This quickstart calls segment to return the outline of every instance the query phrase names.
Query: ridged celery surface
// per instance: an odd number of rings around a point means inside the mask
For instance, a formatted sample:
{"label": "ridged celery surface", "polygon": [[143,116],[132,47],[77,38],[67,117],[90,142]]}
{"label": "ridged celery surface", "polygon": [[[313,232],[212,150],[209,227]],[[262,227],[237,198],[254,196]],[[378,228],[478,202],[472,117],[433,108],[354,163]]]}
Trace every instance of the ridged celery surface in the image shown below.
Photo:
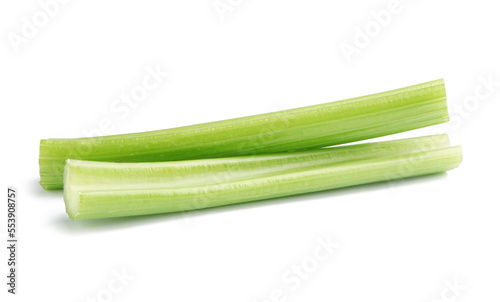
{"label": "ridged celery surface", "polygon": [[183,211],[311,192],[392,179],[447,171],[456,167],[461,161],[460,147],[450,147],[446,134],[426,137],[385,142],[330,148],[310,151],[246,157],[155,163],[117,163],[68,160],[65,168],[64,179],[64,198],[68,215],[74,219],[86,219],[138,215]]}
{"label": "ridged celery surface", "polygon": [[221,121],[156,131],[91,138],[65,139],[43,139],[40,143],[40,184],[46,189],[62,189],[64,164],[67,159],[78,159],[115,162],[152,162],[235,156],[268,153],[274,153],[336,145],[397,133],[449,121],[446,103],[446,95],[443,79],[381,93],[340,101],[264,114]]}

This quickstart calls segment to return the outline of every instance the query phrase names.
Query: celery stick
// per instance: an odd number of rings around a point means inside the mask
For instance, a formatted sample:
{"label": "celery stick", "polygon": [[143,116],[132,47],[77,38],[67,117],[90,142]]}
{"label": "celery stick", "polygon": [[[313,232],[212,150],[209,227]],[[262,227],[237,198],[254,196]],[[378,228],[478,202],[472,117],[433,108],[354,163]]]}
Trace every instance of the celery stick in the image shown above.
{"label": "celery stick", "polygon": [[131,188],[141,189],[162,188],[172,188],[196,186],[262,177],[306,167],[356,160],[374,158],[420,152],[449,147],[449,139],[446,134],[436,135],[382,142],[359,144],[338,147],[314,149],[312,150],[249,156],[232,157],[183,161],[147,163],[122,163],[68,160],[66,166],[66,185],[65,192],[85,190],[99,187],[99,189],[115,190]]}
{"label": "celery stick", "polygon": [[[240,162],[229,159],[200,160],[179,162],[176,169],[168,169],[165,163],[149,163],[145,164],[129,163],[100,163],[69,160],[66,166],[64,196],[67,214],[74,219],[84,219],[153,214],[189,210],[305,193],[398,178],[443,172],[457,167],[461,160],[461,147],[440,147],[436,145],[427,147],[427,151],[411,153],[415,151],[408,149],[399,155],[395,149],[379,149],[378,156],[361,159],[355,156],[346,156],[339,160],[334,157],[330,161],[325,158],[318,160],[317,154],[285,158],[274,161],[267,156],[254,156],[254,162],[248,163],[244,159]],[[235,169],[235,177],[221,180],[209,172],[214,168],[219,171]],[[279,161],[283,162],[280,170],[276,168]],[[183,170],[178,168],[185,168],[184,173],[178,173]],[[329,151],[319,151],[325,154]],[[261,161],[255,159],[263,157]],[[242,172],[238,171],[241,165]]]}
{"label": "celery stick", "polygon": [[340,101],[276,112],[215,122],[170,129],[138,133],[90,138],[41,140],[39,161],[41,178],[40,183],[45,189],[58,189],[62,187],[64,163],[66,159],[78,159],[115,162],[151,162],[223,157],[280,152],[329,146],[367,139],[415,129],[448,121],[445,89],[443,79],[381,93]]}

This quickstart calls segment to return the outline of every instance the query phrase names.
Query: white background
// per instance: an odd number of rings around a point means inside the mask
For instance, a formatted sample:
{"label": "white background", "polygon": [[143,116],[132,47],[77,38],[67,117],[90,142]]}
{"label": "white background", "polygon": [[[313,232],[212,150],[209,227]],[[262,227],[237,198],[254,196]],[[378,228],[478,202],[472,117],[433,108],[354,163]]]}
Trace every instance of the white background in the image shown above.
{"label": "white background", "polygon": [[[261,301],[277,295],[276,301],[439,301],[468,301],[498,301],[500,297],[500,228],[498,139],[500,103],[498,85],[487,97],[475,98],[487,92],[481,79],[500,81],[499,11],[495,1],[400,1],[398,12],[377,33],[372,12],[386,11],[390,1],[270,1],[256,0],[230,1],[233,10],[219,15],[211,0],[197,1],[72,1],[64,5],[17,48],[9,39],[22,33],[24,22],[43,12],[37,1],[1,1],[0,10],[0,98],[2,106],[1,189],[11,184],[19,189],[19,296],[6,294],[7,250],[1,247],[1,300],[91,301],[97,297],[105,301]],[[464,164],[445,175],[384,183],[202,211],[189,218],[181,214],[93,221],[71,221],[65,214],[61,191],[44,191],[38,184],[38,146],[40,138],[78,138],[107,120],[106,134],[115,134],[167,128],[310,105],[394,89],[440,78],[446,81],[450,114],[454,122],[380,139],[404,138],[442,131],[449,133],[453,144],[464,146]],[[141,84],[148,67],[169,71],[169,76],[125,117],[110,108],[115,100]],[[295,264],[310,263],[319,239],[330,237],[341,245],[294,289],[282,279]],[[373,37],[348,60],[341,50],[342,41],[353,45],[357,27],[363,31],[369,26]],[[123,268],[134,279],[109,297],[108,285]],[[6,235],[5,195],[0,216],[2,243]],[[460,290],[450,292],[447,282],[459,282]]]}

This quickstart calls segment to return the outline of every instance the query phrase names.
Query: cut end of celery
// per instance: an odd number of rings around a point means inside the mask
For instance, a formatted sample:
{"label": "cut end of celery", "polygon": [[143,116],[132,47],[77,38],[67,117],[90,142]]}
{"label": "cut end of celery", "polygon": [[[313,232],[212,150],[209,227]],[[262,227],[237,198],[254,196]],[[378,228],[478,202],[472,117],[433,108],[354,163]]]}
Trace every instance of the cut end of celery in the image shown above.
{"label": "cut end of celery", "polygon": [[72,189],[70,179],[71,174],[69,169],[72,169],[71,161],[73,160],[68,159],[65,166],[64,171],[63,177],[64,187],[63,193],[66,211],[68,215],[71,219],[78,219],[79,208],[80,202],[80,192]]}
{"label": "cut end of celery", "polygon": [[53,190],[59,190],[63,188],[63,187],[60,183],[54,184],[48,184],[44,182],[40,181],[39,183],[42,187],[43,189],[48,191]]}

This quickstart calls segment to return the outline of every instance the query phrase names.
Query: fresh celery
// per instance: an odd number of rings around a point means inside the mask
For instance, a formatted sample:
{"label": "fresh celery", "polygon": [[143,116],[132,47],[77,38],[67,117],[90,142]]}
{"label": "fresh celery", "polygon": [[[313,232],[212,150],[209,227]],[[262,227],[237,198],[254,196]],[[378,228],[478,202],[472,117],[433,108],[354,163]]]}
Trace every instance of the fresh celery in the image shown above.
{"label": "fresh celery", "polygon": [[447,135],[439,135],[379,143],[374,143],[307,151],[245,157],[226,158],[158,163],[117,163],[68,160],[65,168],[64,181],[64,198],[68,215],[74,219],[85,219],[149,214],[189,210],[324,190],[359,184],[446,171],[457,166],[461,160],[460,147],[450,148]]}
{"label": "fresh celery", "polygon": [[107,136],[92,138],[64,139],[45,139],[40,141],[40,184],[46,189],[62,189],[64,164],[67,159],[78,159],[114,162],[153,162],[236,156],[269,153],[275,153],[335,145],[367,139],[415,129],[448,121],[445,89],[443,79],[381,93],[340,101],[253,116],[170,129],[130,134]]}

